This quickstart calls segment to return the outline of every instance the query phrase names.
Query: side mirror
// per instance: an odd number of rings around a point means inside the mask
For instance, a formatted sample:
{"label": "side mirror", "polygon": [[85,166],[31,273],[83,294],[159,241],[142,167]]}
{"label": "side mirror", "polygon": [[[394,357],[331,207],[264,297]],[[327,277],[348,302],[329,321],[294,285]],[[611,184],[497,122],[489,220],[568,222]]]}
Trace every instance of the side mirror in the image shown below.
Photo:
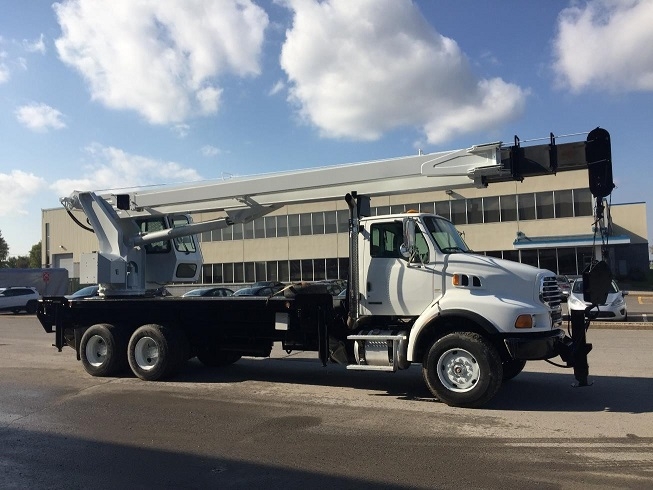
{"label": "side mirror", "polygon": [[622,295],[625,296],[626,296],[630,293],[627,291],[622,291]]}
{"label": "side mirror", "polygon": [[400,247],[400,252],[403,257],[408,259],[413,256],[416,248],[416,224],[414,220],[410,218],[404,218],[403,223],[403,242]]}

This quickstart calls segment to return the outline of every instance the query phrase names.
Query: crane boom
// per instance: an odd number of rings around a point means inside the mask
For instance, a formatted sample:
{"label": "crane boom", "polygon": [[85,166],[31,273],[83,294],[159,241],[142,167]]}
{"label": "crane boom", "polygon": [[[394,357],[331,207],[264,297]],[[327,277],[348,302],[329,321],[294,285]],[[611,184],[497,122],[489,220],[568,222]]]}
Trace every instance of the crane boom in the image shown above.
{"label": "crane boom", "polygon": [[[338,199],[353,189],[360,193],[372,196],[397,194],[409,189],[419,192],[440,189],[452,189],[471,186],[484,187],[490,183],[523,178],[522,173],[515,173],[512,156],[516,147],[504,147],[500,141],[459,150],[293,171],[199,182],[117,191],[100,192],[99,196],[113,206],[121,219],[149,215],[217,211],[251,206],[255,203],[278,206],[287,204]],[[528,175],[538,175],[588,167],[585,157],[585,142],[573,142],[556,145],[547,144],[524,147],[525,157],[523,161],[534,167]],[[63,200],[65,207],[83,209],[76,192]],[[557,165],[552,165],[551,151],[557,152]]]}
{"label": "crane boom", "polygon": [[[484,187],[491,183],[522,179],[528,176],[541,175],[589,167],[588,154],[592,159],[601,158],[600,152],[587,150],[590,140],[557,144],[552,133],[549,143],[522,147],[516,136],[514,145],[506,146],[499,142],[477,145],[465,149],[358,163],[211,181],[113,191],[76,191],[60,200],[68,210],[77,209],[83,210],[99,239],[99,251],[82,262],[82,269],[88,271],[84,282],[99,282],[105,286],[101,290],[122,294],[142,294],[146,284],[196,280],[200,272],[201,254],[193,234],[254,220],[286,204],[339,199],[352,191],[369,196],[398,194],[408,189],[415,192],[466,187]],[[224,211],[226,216],[209,222],[197,223],[181,222],[178,215],[188,213]],[[175,251],[175,260],[163,260],[163,254],[149,254],[160,240]],[[608,132],[598,128],[589,135],[598,133],[609,142]]]}

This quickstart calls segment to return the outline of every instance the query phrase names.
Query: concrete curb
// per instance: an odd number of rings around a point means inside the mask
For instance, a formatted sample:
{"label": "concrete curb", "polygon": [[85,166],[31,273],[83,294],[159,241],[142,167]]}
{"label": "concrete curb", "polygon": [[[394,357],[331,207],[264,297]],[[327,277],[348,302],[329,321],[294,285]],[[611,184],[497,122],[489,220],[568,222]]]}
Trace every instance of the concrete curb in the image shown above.
{"label": "concrete curb", "polygon": [[653,330],[653,322],[595,322],[590,322],[589,330],[595,329],[608,330]]}

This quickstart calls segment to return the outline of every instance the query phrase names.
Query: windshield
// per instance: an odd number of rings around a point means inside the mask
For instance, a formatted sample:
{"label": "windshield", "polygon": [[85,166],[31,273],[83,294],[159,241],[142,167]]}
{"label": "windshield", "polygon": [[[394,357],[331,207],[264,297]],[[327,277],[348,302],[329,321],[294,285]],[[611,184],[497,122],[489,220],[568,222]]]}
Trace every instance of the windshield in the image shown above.
{"label": "windshield", "polygon": [[442,218],[431,216],[424,216],[424,222],[427,228],[440,250],[445,253],[466,252],[470,252],[470,250],[453,224],[449,221]]}

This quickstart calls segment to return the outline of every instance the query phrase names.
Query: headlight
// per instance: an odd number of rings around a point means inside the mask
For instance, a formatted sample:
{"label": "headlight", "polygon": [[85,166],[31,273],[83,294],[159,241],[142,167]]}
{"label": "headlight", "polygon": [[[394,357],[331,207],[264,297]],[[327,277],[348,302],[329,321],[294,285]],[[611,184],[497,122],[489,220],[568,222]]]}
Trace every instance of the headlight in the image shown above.
{"label": "headlight", "polygon": [[574,296],[570,296],[568,300],[569,304],[576,307],[582,307],[583,309],[587,306],[586,305],[583,301],[581,301]]}
{"label": "headlight", "polygon": [[625,302],[623,296],[620,296],[612,302],[612,306],[619,306],[624,304]]}

